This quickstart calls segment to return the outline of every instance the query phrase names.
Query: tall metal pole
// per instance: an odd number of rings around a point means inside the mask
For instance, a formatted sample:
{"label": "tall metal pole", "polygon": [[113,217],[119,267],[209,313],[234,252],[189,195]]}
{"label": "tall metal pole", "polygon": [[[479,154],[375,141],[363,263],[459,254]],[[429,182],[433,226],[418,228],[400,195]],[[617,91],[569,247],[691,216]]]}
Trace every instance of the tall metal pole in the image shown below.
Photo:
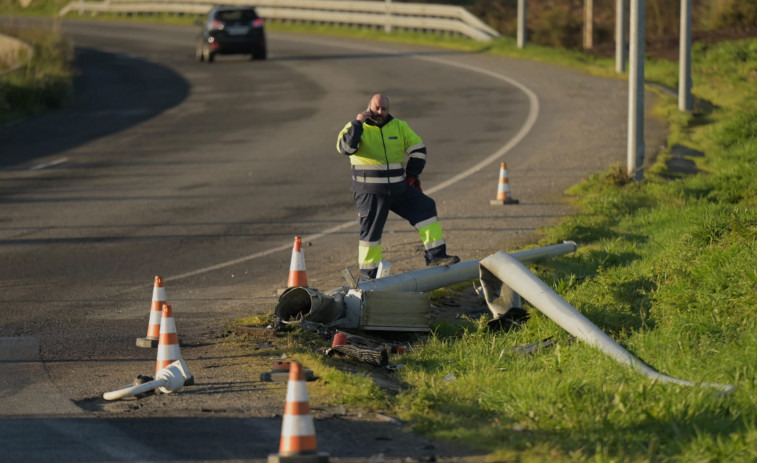
{"label": "tall metal pole", "polygon": [[641,180],[643,176],[642,167],[645,153],[644,134],[644,73],[645,33],[645,0],[630,0],[630,24],[629,96],[628,131],[627,173],[633,180]]}
{"label": "tall metal pole", "polygon": [[517,23],[517,47],[521,49],[525,47],[527,39],[526,23],[527,9],[527,0],[518,0]]}
{"label": "tall metal pole", "polygon": [[615,35],[616,57],[616,73],[625,73],[627,56],[626,47],[626,26],[627,22],[626,9],[626,0],[616,0],[616,14]]}
{"label": "tall metal pole", "polygon": [[584,18],[583,41],[583,48],[589,50],[593,48],[593,18],[594,0],[584,0]]}
{"label": "tall metal pole", "polygon": [[691,111],[693,104],[691,90],[692,85],[691,70],[691,35],[692,13],[692,0],[681,0],[680,36],[679,73],[679,111]]}

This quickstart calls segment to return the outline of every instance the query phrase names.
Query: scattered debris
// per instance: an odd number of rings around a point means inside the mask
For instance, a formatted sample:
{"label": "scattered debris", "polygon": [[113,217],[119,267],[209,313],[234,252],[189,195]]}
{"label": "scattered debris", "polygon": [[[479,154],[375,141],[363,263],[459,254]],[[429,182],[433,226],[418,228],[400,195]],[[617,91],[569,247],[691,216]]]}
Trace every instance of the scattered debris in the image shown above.
{"label": "scattered debris", "polygon": [[379,349],[363,348],[354,345],[346,344],[334,346],[326,350],[325,354],[329,356],[345,356],[361,362],[382,366],[386,366],[388,363],[388,351],[383,347]]}
{"label": "scattered debris", "polygon": [[[154,380],[155,378],[149,375],[138,375],[134,380],[132,384],[134,386],[138,386]],[[133,395],[137,398],[142,398],[146,397],[155,393],[155,389]]]}
{"label": "scattered debris", "polygon": [[325,324],[310,321],[306,320],[302,320],[298,323],[303,330],[309,331],[322,336],[328,336],[329,326]]}
{"label": "scattered debris", "polygon": [[[271,371],[267,372],[261,373],[260,378],[260,382],[281,382],[286,383],[289,379],[291,362],[278,361],[273,363]],[[304,376],[305,381],[311,381],[315,380],[315,376],[313,370],[302,368],[301,370]]]}

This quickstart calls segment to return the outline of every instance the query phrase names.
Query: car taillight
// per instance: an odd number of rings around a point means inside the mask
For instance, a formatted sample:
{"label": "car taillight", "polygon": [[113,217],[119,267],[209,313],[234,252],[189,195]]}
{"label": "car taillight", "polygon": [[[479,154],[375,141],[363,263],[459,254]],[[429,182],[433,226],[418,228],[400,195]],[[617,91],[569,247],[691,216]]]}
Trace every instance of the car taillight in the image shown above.
{"label": "car taillight", "polygon": [[224,24],[220,21],[214,20],[210,23],[210,29],[213,30],[220,30],[224,28]]}
{"label": "car taillight", "polygon": [[264,23],[264,20],[260,18],[259,18],[252,21],[252,26],[255,27],[263,27]]}

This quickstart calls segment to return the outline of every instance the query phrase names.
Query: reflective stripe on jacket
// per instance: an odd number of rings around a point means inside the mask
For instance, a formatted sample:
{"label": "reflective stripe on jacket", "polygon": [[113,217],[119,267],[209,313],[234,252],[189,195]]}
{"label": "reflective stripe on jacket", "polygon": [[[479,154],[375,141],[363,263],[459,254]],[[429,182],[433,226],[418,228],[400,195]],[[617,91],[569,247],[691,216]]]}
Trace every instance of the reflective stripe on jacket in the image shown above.
{"label": "reflective stripe on jacket", "polygon": [[[389,193],[392,185],[402,183],[406,175],[418,177],[425,166],[426,158],[426,148],[421,138],[403,121],[390,116],[381,127],[366,121],[362,123],[356,120],[347,124],[339,134],[336,147],[338,152],[349,156],[352,170],[352,191],[368,193]],[[408,156],[407,167],[403,165],[406,155]]]}

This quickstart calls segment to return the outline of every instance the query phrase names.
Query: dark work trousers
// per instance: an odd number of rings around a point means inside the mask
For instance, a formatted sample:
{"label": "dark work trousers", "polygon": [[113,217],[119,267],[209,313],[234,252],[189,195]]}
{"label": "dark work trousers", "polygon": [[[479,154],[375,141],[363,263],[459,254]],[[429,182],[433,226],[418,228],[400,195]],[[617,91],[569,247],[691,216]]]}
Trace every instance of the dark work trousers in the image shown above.
{"label": "dark work trousers", "polygon": [[353,193],[357,208],[360,221],[360,240],[374,242],[381,240],[382,234],[390,211],[407,220],[413,226],[419,222],[435,217],[437,213],[435,201],[414,187],[403,185],[406,187],[388,194]]}

